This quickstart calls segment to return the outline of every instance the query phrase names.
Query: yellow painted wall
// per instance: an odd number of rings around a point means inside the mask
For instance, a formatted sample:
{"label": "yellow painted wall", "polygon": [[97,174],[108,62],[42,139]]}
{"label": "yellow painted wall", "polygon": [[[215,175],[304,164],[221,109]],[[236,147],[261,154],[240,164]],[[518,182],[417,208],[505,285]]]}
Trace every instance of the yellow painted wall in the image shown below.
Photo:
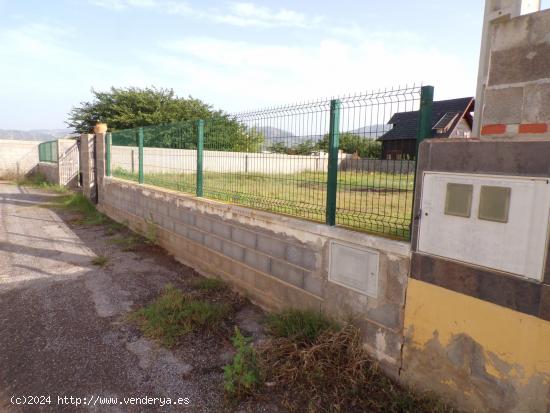
{"label": "yellow painted wall", "polygon": [[463,406],[474,407],[480,411],[505,411],[524,412],[547,411],[550,386],[550,322],[414,279],[410,279],[407,292],[405,319],[404,378],[412,383],[444,393],[457,401]]}

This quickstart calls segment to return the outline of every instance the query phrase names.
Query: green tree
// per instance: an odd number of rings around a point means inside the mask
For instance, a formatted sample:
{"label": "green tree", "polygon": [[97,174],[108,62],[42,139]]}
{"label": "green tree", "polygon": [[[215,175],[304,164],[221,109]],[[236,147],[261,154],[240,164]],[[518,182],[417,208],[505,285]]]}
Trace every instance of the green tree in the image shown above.
{"label": "green tree", "polygon": [[97,122],[107,123],[110,131],[120,131],[117,135],[118,144],[136,145],[138,132],[129,129],[144,127],[144,146],[196,149],[196,120],[205,119],[205,148],[221,150],[242,151],[258,151],[263,141],[263,135],[257,131],[251,130],[234,118],[197,99],[178,97],[172,89],[156,88],[112,88],[106,92],[99,92],[92,89],[93,100],[89,102],[82,102],[70,111],[66,123],[78,133],[89,133]]}
{"label": "green tree", "polygon": [[[356,154],[362,158],[381,158],[381,143],[378,141],[360,136],[349,132],[344,132],[339,135],[339,147],[344,153],[351,154]],[[325,134],[322,140],[319,141],[317,145],[318,149],[328,151],[329,139],[329,135]]]}
{"label": "green tree", "polygon": [[305,141],[300,143],[292,147],[291,150],[292,153],[298,155],[312,155],[310,154],[316,151],[316,144],[311,140],[307,140]]}
{"label": "green tree", "polygon": [[273,153],[286,154],[288,153],[289,149],[285,144],[284,142],[277,142],[268,148],[269,151]]}

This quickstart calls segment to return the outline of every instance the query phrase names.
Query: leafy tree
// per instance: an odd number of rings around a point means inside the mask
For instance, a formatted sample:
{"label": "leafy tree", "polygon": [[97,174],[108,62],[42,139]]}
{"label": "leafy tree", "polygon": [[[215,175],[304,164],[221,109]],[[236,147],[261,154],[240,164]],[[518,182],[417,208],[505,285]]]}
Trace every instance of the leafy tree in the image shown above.
{"label": "leafy tree", "polygon": [[289,149],[285,144],[284,142],[277,142],[268,148],[269,151],[273,153],[286,154],[288,153]]}
{"label": "leafy tree", "polygon": [[318,149],[316,144],[311,140],[307,140],[291,147],[287,146],[282,142],[277,142],[267,149],[273,153],[278,153],[292,155],[310,155]]}
{"label": "leafy tree", "polygon": [[97,122],[107,123],[110,131],[120,131],[116,136],[117,144],[135,145],[137,140],[136,130],[127,130],[140,127],[144,128],[144,146],[196,149],[196,120],[205,119],[205,148],[211,149],[237,151],[258,151],[263,141],[263,135],[257,131],[249,129],[237,120],[205,103],[198,99],[178,97],[172,89],[156,88],[112,88],[106,92],[99,92],[92,89],[93,98],[92,102],[82,102],[69,112],[67,124],[78,133],[86,133],[91,131]]}
{"label": "leafy tree", "polygon": [[[356,154],[362,158],[380,158],[382,152],[381,147],[381,143],[371,139],[365,138],[355,134],[347,132],[339,134],[339,147],[344,153],[351,154]],[[321,150],[328,151],[329,141],[329,135],[325,134],[322,140],[318,142],[318,148]]]}
{"label": "leafy tree", "polygon": [[300,155],[311,155],[312,152],[315,152],[316,148],[316,144],[311,140],[307,140],[305,141],[300,143],[292,147],[291,151],[292,149],[293,154]]}

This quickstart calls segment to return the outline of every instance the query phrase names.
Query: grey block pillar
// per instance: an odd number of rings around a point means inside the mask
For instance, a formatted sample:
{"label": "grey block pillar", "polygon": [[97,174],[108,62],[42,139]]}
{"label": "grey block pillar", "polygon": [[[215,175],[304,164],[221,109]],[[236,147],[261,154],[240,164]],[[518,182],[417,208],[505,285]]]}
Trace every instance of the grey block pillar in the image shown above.
{"label": "grey block pillar", "polygon": [[105,173],[105,145],[106,133],[95,133],[96,157],[96,169],[97,187],[97,191],[98,197],[97,202],[98,204],[102,202],[102,198],[103,188]]}
{"label": "grey block pillar", "polygon": [[96,191],[95,173],[94,144],[95,139],[93,134],[82,134],[80,140],[80,170],[82,177],[82,188],[84,196],[94,202],[97,202]]}

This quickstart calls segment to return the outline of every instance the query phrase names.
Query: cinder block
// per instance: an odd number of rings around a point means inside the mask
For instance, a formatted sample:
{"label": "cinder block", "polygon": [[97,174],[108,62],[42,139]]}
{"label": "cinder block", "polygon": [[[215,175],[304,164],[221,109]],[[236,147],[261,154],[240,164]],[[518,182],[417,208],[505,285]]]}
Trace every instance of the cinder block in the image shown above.
{"label": "cinder block", "polygon": [[405,300],[405,294],[407,282],[407,272],[409,260],[390,260],[388,263],[388,268],[386,280],[386,299],[395,303],[403,305]]}
{"label": "cinder block", "polygon": [[269,274],[270,272],[271,259],[267,256],[248,249],[245,250],[244,262],[248,265],[256,269],[265,273]]}
{"label": "cinder block", "polygon": [[222,250],[223,254],[228,256],[235,260],[240,261],[244,261],[244,248],[238,245],[228,241],[223,241],[222,248]]}
{"label": "cinder block", "polygon": [[168,216],[168,207],[165,200],[161,198],[157,202],[157,209],[159,213],[165,216]]}
{"label": "cinder block", "polygon": [[286,254],[285,259],[289,262],[307,269],[314,270],[316,267],[316,257],[314,252],[308,249],[302,247],[298,247],[293,245],[286,245]]}
{"label": "cinder block", "polygon": [[271,259],[270,271],[272,275],[284,281],[294,285],[300,288],[304,288],[304,270],[291,265],[279,260]]}
{"label": "cinder block", "polygon": [[220,220],[216,219],[217,220],[213,220],[212,225],[211,232],[220,237],[224,239],[230,240],[231,238],[231,226],[222,222],[221,223],[221,218]]}
{"label": "cinder block", "polygon": [[507,124],[520,123],[523,104],[523,93],[524,91],[522,87],[513,87],[515,88],[497,89],[487,89],[485,95],[485,101],[482,121],[484,125],[493,124]]}
{"label": "cinder block", "polygon": [[256,233],[242,229],[241,228],[233,227],[231,231],[231,237],[233,241],[251,248],[256,248]]}
{"label": "cinder block", "polygon": [[174,231],[174,221],[168,217],[167,216],[163,216],[162,219],[162,226],[166,229],[172,231]]}
{"label": "cinder block", "polygon": [[188,225],[193,226],[195,225],[195,216],[190,210],[182,208],[178,208],[178,219],[184,223]]}
{"label": "cinder block", "polygon": [[[398,333],[394,333],[386,329],[369,322],[366,320],[360,323],[360,329],[362,333],[363,340],[372,356],[378,359],[384,359],[385,362],[392,363],[398,363],[401,357],[401,347],[403,342],[402,335]],[[379,358],[382,353],[383,357]]]}
{"label": "cinder block", "polygon": [[550,77],[548,70],[550,63],[550,42],[526,45],[519,47],[496,51],[491,52],[491,61],[489,77],[489,86],[500,85],[506,85],[543,79]]}
{"label": "cinder block", "polygon": [[389,302],[385,302],[385,303],[370,307],[367,310],[366,318],[384,326],[391,329],[395,329],[401,327],[402,313],[402,305],[397,304]]}
{"label": "cinder block", "polygon": [[197,215],[195,219],[195,226],[202,230],[206,232],[211,232],[212,228],[212,224],[211,220],[199,215]]}
{"label": "cinder block", "polygon": [[323,292],[325,281],[319,277],[313,275],[307,272],[304,277],[304,289],[309,292],[320,297],[323,297]]}
{"label": "cinder block", "polygon": [[204,241],[204,233],[200,231],[196,230],[192,228],[188,228],[187,231],[187,237],[192,240],[194,241],[202,244]]}
{"label": "cinder block", "polygon": [[256,249],[267,254],[273,257],[278,258],[285,259],[286,252],[286,248],[287,244],[280,240],[262,235],[258,234],[257,239]]}
{"label": "cinder block", "polygon": [[208,234],[206,234],[204,238],[204,242],[205,246],[219,252],[222,252],[222,240],[212,235]]}
{"label": "cinder block", "polygon": [[[550,83],[543,83],[545,84],[532,85],[526,86],[524,90],[524,104],[522,118],[522,122],[527,123],[550,123]],[[548,76],[550,79],[550,72]]]}

